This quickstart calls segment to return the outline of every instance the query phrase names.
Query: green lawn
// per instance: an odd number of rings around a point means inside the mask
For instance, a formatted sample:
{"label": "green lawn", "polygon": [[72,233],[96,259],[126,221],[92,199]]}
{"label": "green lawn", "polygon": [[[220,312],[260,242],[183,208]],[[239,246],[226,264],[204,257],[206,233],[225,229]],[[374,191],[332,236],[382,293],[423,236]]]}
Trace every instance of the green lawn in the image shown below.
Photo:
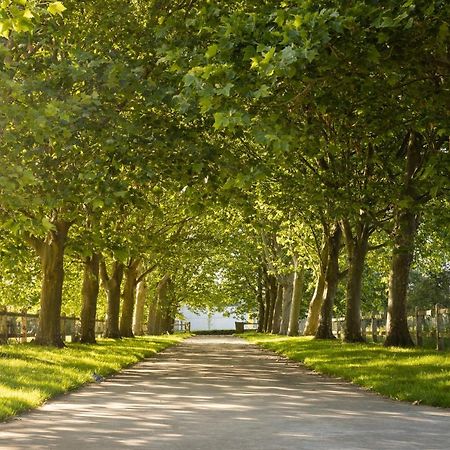
{"label": "green lawn", "polygon": [[0,420],[4,420],[21,412],[38,406],[50,398],[78,387],[93,380],[92,376],[93,372],[104,376],[118,371],[122,368],[150,356],[178,342],[183,339],[184,335],[155,336],[116,340],[100,339],[97,345],[73,344],[68,344],[67,348],[59,349],[48,347],[40,347],[29,344],[0,345]]}
{"label": "green lawn", "polygon": [[450,352],[438,352],[433,350],[415,349],[387,348],[373,344],[346,344],[339,341],[331,341],[315,340],[309,337],[291,337],[250,333],[242,335],[251,342],[281,354],[293,360],[302,362],[307,366],[321,373],[336,376],[395,399],[442,407],[450,407]]}

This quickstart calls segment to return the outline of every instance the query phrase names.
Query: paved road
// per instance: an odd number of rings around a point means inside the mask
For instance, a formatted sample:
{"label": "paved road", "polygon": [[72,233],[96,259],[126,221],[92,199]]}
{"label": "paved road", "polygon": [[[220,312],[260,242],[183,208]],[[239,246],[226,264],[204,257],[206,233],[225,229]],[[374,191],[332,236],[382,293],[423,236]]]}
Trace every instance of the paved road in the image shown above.
{"label": "paved road", "polygon": [[450,448],[450,411],[400,403],[384,399],[347,384],[311,373],[295,363],[287,361],[233,337],[194,337],[99,384],[93,384],[60,398],[17,420],[0,425],[0,449],[46,449],[81,450],[98,449],[205,450],[396,449],[419,449],[434,450]]}

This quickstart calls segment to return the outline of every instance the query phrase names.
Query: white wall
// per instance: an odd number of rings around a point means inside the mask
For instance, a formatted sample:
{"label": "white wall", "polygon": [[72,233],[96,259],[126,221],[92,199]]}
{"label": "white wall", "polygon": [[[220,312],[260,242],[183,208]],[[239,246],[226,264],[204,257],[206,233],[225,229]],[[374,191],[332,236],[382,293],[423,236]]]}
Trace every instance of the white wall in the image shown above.
{"label": "white wall", "polygon": [[208,313],[202,313],[198,314],[190,310],[188,307],[184,306],[180,311],[183,316],[185,320],[191,323],[191,331],[199,331],[222,330],[235,330],[235,321],[240,321],[237,319],[233,316],[226,317],[221,313],[216,312]]}

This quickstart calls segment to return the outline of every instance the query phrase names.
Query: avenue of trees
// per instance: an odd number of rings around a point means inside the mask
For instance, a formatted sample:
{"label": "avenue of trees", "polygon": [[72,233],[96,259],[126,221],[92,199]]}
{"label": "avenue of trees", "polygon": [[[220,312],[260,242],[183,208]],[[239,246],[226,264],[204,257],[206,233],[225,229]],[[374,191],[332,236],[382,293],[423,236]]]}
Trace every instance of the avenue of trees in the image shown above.
{"label": "avenue of trees", "polygon": [[61,346],[60,312],[81,315],[81,341],[95,343],[95,316],[106,317],[106,337],[115,338],[169,332],[182,303],[198,309],[234,307],[237,313],[258,316],[258,331],[298,335],[299,317],[307,317],[305,334],[332,339],[332,319],[336,314],[345,316],[345,341],[362,342],[361,312],[387,309],[386,345],[413,346],[406,319],[410,308],[449,303],[450,283],[450,158],[449,81],[450,5],[445,1],[285,1],[129,0],[93,1],[36,2],[29,0],[10,0],[0,8],[0,306],[40,310],[36,344]]}

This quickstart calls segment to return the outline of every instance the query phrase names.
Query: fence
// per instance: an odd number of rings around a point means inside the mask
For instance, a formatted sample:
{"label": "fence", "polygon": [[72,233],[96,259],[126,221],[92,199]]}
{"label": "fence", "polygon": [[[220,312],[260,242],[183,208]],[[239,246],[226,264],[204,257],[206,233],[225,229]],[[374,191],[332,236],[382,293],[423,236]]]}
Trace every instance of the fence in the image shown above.
{"label": "fence", "polygon": [[[0,311],[0,343],[7,343],[11,340],[18,342],[25,343],[33,339],[36,334],[39,314],[30,314],[24,310],[19,313],[6,311],[4,308]],[[61,323],[61,336],[64,341],[77,341],[80,337],[81,325],[80,318],[62,315],[60,319]],[[97,320],[95,326],[95,332],[98,337],[105,332],[105,321],[101,320]]]}
{"label": "fence", "polygon": [[[407,318],[410,331],[414,341],[417,346],[422,347],[425,345],[425,341],[434,343],[437,350],[444,350],[446,338],[450,338],[450,309],[441,307],[440,305],[435,305],[433,309],[427,310],[423,310],[416,308],[414,316],[410,316]],[[365,339],[369,334],[373,342],[381,342],[385,339],[386,325],[386,313],[373,312],[370,317],[363,317],[361,320],[361,332]],[[333,320],[333,331],[338,338],[342,338],[345,325],[345,319],[341,318],[337,318]]]}
{"label": "fence", "polygon": [[183,320],[175,320],[174,323],[173,331],[176,332],[190,332],[190,328],[191,326],[190,322],[187,322]]}

